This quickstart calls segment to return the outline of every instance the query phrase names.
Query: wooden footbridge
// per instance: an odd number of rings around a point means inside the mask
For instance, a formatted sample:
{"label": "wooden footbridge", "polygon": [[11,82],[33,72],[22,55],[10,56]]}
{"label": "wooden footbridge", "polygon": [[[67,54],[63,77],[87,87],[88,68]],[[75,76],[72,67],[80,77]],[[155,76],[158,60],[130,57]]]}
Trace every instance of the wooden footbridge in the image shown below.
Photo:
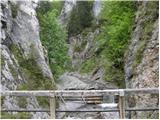
{"label": "wooden footbridge", "polygon": [[[50,99],[50,108],[48,109],[34,109],[30,110],[24,109],[2,109],[1,112],[50,112],[50,115],[51,119],[55,119],[56,117],[56,112],[119,112],[119,118],[124,119],[126,115],[126,111],[152,111],[159,110],[158,105],[157,108],[130,108],[126,107],[125,98],[126,96],[144,94],[159,94],[159,88],[142,88],[140,89],[117,89],[99,90],[64,90],[46,91],[1,91],[1,96],[14,96],[18,97],[19,96],[28,97],[32,96],[39,97],[37,96],[49,97]],[[118,96],[118,105],[116,108],[112,109],[107,109],[109,108],[104,109],[86,110],[75,110],[77,111],[69,110],[60,110],[56,109],[56,99],[60,97],[66,99],[70,99],[71,101],[78,100],[82,100],[79,98],[83,98],[83,100],[85,100],[91,103],[93,103],[93,101],[99,101],[101,100],[102,96],[106,96],[109,95]],[[98,103],[100,102],[96,102]]]}

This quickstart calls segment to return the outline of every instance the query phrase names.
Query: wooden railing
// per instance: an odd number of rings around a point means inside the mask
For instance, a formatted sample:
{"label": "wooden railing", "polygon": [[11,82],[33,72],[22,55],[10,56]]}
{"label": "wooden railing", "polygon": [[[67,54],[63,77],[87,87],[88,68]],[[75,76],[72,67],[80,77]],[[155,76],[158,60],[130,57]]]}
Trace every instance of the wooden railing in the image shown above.
{"label": "wooden railing", "polygon": [[[122,119],[124,119],[126,114],[124,113],[127,111],[150,111],[159,110],[158,105],[157,108],[126,108],[125,103],[125,96],[128,95],[147,94],[159,94],[159,89],[157,88],[142,88],[140,89],[118,89],[100,90],[64,90],[46,91],[1,91],[1,96],[21,96],[25,97],[30,96],[36,96],[34,97],[40,96],[49,97],[50,99],[50,108],[49,110],[43,109],[44,110],[37,109],[33,110],[19,109],[20,110],[16,109],[12,110],[2,109],[1,112],[50,112],[51,119],[55,119],[56,117],[56,112],[119,112],[119,117]],[[114,95],[119,96],[118,108],[116,109],[115,109],[95,110],[75,110],[77,111],[69,110],[56,110],[56,97],[68,97],[72,96],[76,97],[74,98],[82,96],[84,97],[95,96],[106,96],[109,95]]]}

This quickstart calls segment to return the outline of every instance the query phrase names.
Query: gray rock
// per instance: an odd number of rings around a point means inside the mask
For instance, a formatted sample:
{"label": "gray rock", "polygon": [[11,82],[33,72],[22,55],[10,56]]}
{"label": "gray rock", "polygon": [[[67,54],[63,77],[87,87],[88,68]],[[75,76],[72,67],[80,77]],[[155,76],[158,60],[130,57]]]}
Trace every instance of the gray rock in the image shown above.
{"label": "gray rock", "polygon": [[[77,72],[69,72],[71,73],[66,73],[60,77],[58,81],[57,82],[58,89],[63,90],[79,90],[96,89],[112,89],[116,86],[108,85],[103,81],[100,79],[95,80],[96,76],[98,76],[100,75],[98,71],[97,74],[93,74],[89,75],[85,74],[83,75]],[[87,104],[82,95],[82,101],[65,101],[63,97],[60,97],[58,101],[58,109],[63,110],[71,110],[75,111],[76,110],[89,110],[98,109],[102,109],[99,104]],[[75,113],[76,112],[72,112],[68,113],[57,113],[57,118],[61,119],[65,118],[66,119],[71,118],[69,119],[74,119],[78,118],[83,119],[94,119],[99,118],[97,119],[104,118],[118,118],[118,113],[112,113],[114,112],[108,113],[103,113],[99,112],[93,113],[87,112],[83,113],[79,112]],[[114,97],[112,96],[105,96],[104,98],[104,102],[110,103],[114,102]],[[100,72],[102,72],[101,69]]]}
{"label": "gray rock", "polygon": [[70,76],[66,74],[65,74],[61,76],[58,81],[59,81],[57,86],[59,90],[60,89],[85,89],[89,86],[88,85],[77,78],[73,76]]}
{"label": "gray rock", "polygon": [[59,17],[59,20],[62,25],[66,27],[67,24],[70,16],[70,14],[73,8],[76,4],[76,0],[65,0],[64,3],[63,7],[61,11],[61,13]]}
{"label": "gray rock", "polygon": [[[138,9],[135,20],[135,28],[132,34],[131,41],[131,45],[130,43],[128,54],[126,55],[125,68],[125,75],[126,87],[129,88],[152,88],[159,87],[159,75],[158,70],[159,72],[158,63],[159,65],[158,55],[159,57],[158,48],[158,31],[159,33],[158,24],[158,2],[150,2],[144,1],[138,5]],[[128,106],[137,108],[156,107],[158,106],[159,97],[155,95],[156,96],[148,95],[142,95],[140,96],[131,96],[128,100]],[[149,111],[147,112],[131,112],[130,114],[131,118],[139,119],[144,118],[146,119],[151,118],[155,118],[153,115],[157,116],[158,119],[158,113],[156,112]],[[144,47],[142,53],[139,53],[140,46],[143,42],[141,41],[146,42]],[[135,62],[137,58],[137,54],[141,54],[141,58],[140,56],[138,56],[140,60],[138,64]],[[146,25],[150,25],[150,27],[145,29]],[[148,31],[147,36],[146,34],[146,30]],[[146,38],[144,37],[149,36]],[[149,5],[152,4],[152,6]],[[149,6],[151,7],[146,7]]]}
{"label": "gray rock", "polygon": [[[16,90],[19,85],[27,83],[26,77],[23,76],[26,74],[21,71],[21,67],[18,60],[13,52],[12,50],[11,52],[10,45],[15,44],[23,54],[22,58],[27,60],[30,56],[32,54],[34,54],[34,59],[42,72],[43,76],[53,80],[53,77],[50,69],[46,61],[45,60],[45,56],[43,47],[40,41],[39,34],[39,24],[37,18],[36,19],[35,4],[31,1],[12,1],[2,0],[1,3],[2,7],[0,9],[0,13],[3,19],[0,25],[2,31],[2,35],[0,35],[1,41],[1,56],[2,60],[1,69],[1,90]],[[20,106],[18,102],[16,97],[4,97],[2,107],[6,109],[16,109],[20,108]],[[38,102],[36,98],[26,98],[27,100],[27,109],[40,109],[41,107]],[[49,118],[49,117],[48,113],[31,113],[33,119],[34,118]],[[16,12],[15,16],[12,16],[12,9],[13,5]],[[12,113],[16,116],[16,112]]]}

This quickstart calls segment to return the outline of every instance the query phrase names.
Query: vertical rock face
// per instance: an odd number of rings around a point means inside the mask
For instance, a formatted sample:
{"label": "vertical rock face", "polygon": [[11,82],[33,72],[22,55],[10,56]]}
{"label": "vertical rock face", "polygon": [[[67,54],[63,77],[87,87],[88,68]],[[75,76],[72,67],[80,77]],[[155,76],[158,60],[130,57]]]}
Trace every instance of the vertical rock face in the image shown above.
{"label": "vertical rock face", "polygon": [[[138,9],[137,14],[136,12],[135,24],[131,39],[131,41],[128,52],[126,55],[125,66],[125,75],[126,87],[129,88],[150,88],[159,87],[159,77],[158,79],[159,73],[159,67],[158,69],[159,63],[159,52],[158,54],[159,49],[158,32],[159,34],[158,21],[158,2],[152,1],[148,2],[139,2],[137,3]],[[139,107],[143,108],[148,107],[156,107],[158,104],[158,100],[159,102],[158,96],[154,95],[142,95],[140,96],[131,96],[129,99],[129,107]],[[158,113],[154,112],[133,112],[129,115],[133,118],[158,118]]]}
{"label": "vertical rock face", "polygon": [[97,18],[101,11],[102,7],[102,1],[98,0],[95,0],[93,7],[93,11],[94,17],[96,17]]}
{"label": "vertical rock face", "polygon": [[[80,90],[93,89],[111,89],[116,88],[118,87],[111,84],[106,83],[103,79],[104,71],[104,69],[100,67],[94,68],[90,74],[82,74],[80,73],[80,69],[82,66],[83,62],[92,57],[93,57],[96,50],[96,44],[94,40],[94,38],[100,33],[99,28],[94,28],[93,30],[91,26],[87,28],[83,29],[81,33],[74,35],[69,37],[68,42],[69,40],[69,48],[68,53],[71,59],[72,63],[73,72],[65,73],[61,76],[60,77],[57,83],[57,85],[58,89],[69,90],[77,90],[82,89]],[[57,118],[60,119],[64,119],[62,118],[69,119],[73,119],[71,118],[78,119],[91,119],[104,118],[102,119],[109,118],[114,119],[118,118],[118,113],[112,113],[114,112],[106,113],[97,112],[91,113],[87,112],[83,113],[79,113],[71,112],[69,113],[57,113]],[[81,102],[71,101],[67,101],[66,99],[65,104],[63,102],[59,101],[58,109],[65,110],[65,109],[80,110],[96,109],[100,109],[102,108],[95,104],[88,104]],[[62,10],[60,18],[62,22],[62,24],[64,20],[66,22],[65,18],[70,19],[69,13],[73,11],[72,10],[71,6],[75,5],[72,2],[74,1],[67,2],[69,1],[65,1],[64,6]],[[94,1],[93,4],[94,4],[92,9],[91,7],[91,12],[94,12],[94,17],[97,18],[101,10],[101,1]],[[70,6],[69,10],[66,10],[69,8],[66,6]],[[109,98],[113,99],[113,96],[109,97]],[[79,3],[75,4],[78,5],[78,4]]]}
{"label": "vertical rock face", "polygon": [[[1,10],[0,8],[2,20],[1,21],[1,57],[1,68],[2,72],[1,79],[1,90],[15,90],[20,89],[18,90],[35,89],[47,89],[47,87],[43,87],[43,83],[49,82],[49,83],[53,84],[53,77],[50,69],[46,61],[45,55],[44,53],[44,49],[40,41],[39,34],[39,26],[38,22],[34,8],[36,4],[30,1],[1,1]],[[18,101],[18,98],[12,97],[5,97],[2,102],[2,108],[11,109],[21,108],[20,101],[23,101],[22,100]],[[36,98],[32,97],[23,100],[28,104],[25,107],[28,109],[32,109],[41,108]],[[31,113],[30,119],[31,118],[47,118],[50,116],[46,113]]]}
{"label": "vertical rock face", "polygon": [[76,5],[76,0],[65,0],[64,3],[61,13],[59,17],[59,19],[62,25],[66,26],[69,18],[70,16],[70,14],[74,5]]}
{"label": "vertical rock face", "polygon": [[86,32],[87,34],[88,35],[84,36],[81,34],[74,36],[69,38],[70,45],[69,46],[69,56],[71,57],[72,61],[72,67],[75,68],[79,68],[81,65],[83,61],[92,56],[93,56],[94,52],[94,37],[98,34],[98,30],[94,30],[96,31],[88,31]]}

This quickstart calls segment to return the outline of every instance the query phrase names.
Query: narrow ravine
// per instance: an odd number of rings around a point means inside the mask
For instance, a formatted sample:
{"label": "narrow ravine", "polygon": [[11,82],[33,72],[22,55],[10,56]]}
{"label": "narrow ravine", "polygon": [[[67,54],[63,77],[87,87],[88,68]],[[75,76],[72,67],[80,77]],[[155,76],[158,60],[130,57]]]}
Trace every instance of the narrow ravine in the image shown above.
{"label": "narrow ravine", "polygon": [[[82,67],[82,63],[88,58],[92,56],[94,52],[92,48],[94,47],[94,40],[95,36],[99,34],[99,27],[92,32],[93,31],[87,31],[87,34],[84,38],[82,34],[79,34],[75,36],[71,36],[68,38],[69,44],[68,55],[69,55],[71,59],[72,67],[74,71],[64,73],[57,81],[59,81],[55,84],[57,84],[59,90],[97,90],[110,89],[114,89],[118,88],[115,84],[106,83],[103,79],[104,72],[103,68],[95,68],[92,72],[88,74],[83,73],[85,74],[80,73],[80,68]],[[63,110],[74,110],[72,111],[80,110],[84,110],[104,109],[108,109],[105,107],[103,107],[105,103],[111,103],[111,104],[115,102],[113,96],[106,96],[106,98],[104,97],[101,103],[90,104],[86,103],[87,102],[83,100],[78,102],[76,101],[67,101],[63,100],[59,101],[59,105],[58,109]],[[63,118],[67,119],[71,118],[78,119],[101,119],[99,118],[105,119],[109,118],[111,119],[115,119],[119,117],[117,112],[112,112],[106,113],[100,112],[72,112],[68,113],[58,113],[56,117],[61,119]],[[75,1],[65,1],[60,17],[60,20],[62,24],[66,24],[66,20],[69,19],[69,14],[76,3]],[[95,19],[98,20],[98,13],[99,15],[101,10],[102,5],[101,1],[95,1],[93,4],[93,8],[92,8],[94,15]],[[82,50],[76,50],[76,47],[80,49]]]}
{"label": "narrow ravine", "polygon": [[[104,1],[100,0],[86,1],[71,0],[57,1],[49,1],[25,0],[21,1],[11,0],[0,0],[1,7],[0,8],[1,21],[0,25],[1,29],[0,39],[1,37],[1,82],[0,87],[1,91],[12,91],[53,90],[93,90],[116,89],[124,89],[159,88],[159,42],[158,38],[159,30],[159,11],[158,1]],[[61,110],[70,110],[74,111],[83,110],[104,110],[117,108],[118,99],[117,96],[97,96],[95,101],[90,101],[91,97],[83,96],[78,98],[73,101],[72,97],[65,98],[61,97],[57,98],[56,105],[56,109]],[[49,97],[21,97],[1,96],[1,109],[24,109],[28,110],[35,109],[49,109]],[[65,119],[119,119],[119,112],[56,112],[56,118]],[[138,96],[131,95],[125,97],[126,108],[156,108],[159,104],[159,96],[155,94],[151,95],[147,95]],[[1,119],[49,119],[51,115],[47,112],[1,112]],[[159,118],[159,111],[133,111],[131,112],[126,112],[126,118],[143,119]]]}

